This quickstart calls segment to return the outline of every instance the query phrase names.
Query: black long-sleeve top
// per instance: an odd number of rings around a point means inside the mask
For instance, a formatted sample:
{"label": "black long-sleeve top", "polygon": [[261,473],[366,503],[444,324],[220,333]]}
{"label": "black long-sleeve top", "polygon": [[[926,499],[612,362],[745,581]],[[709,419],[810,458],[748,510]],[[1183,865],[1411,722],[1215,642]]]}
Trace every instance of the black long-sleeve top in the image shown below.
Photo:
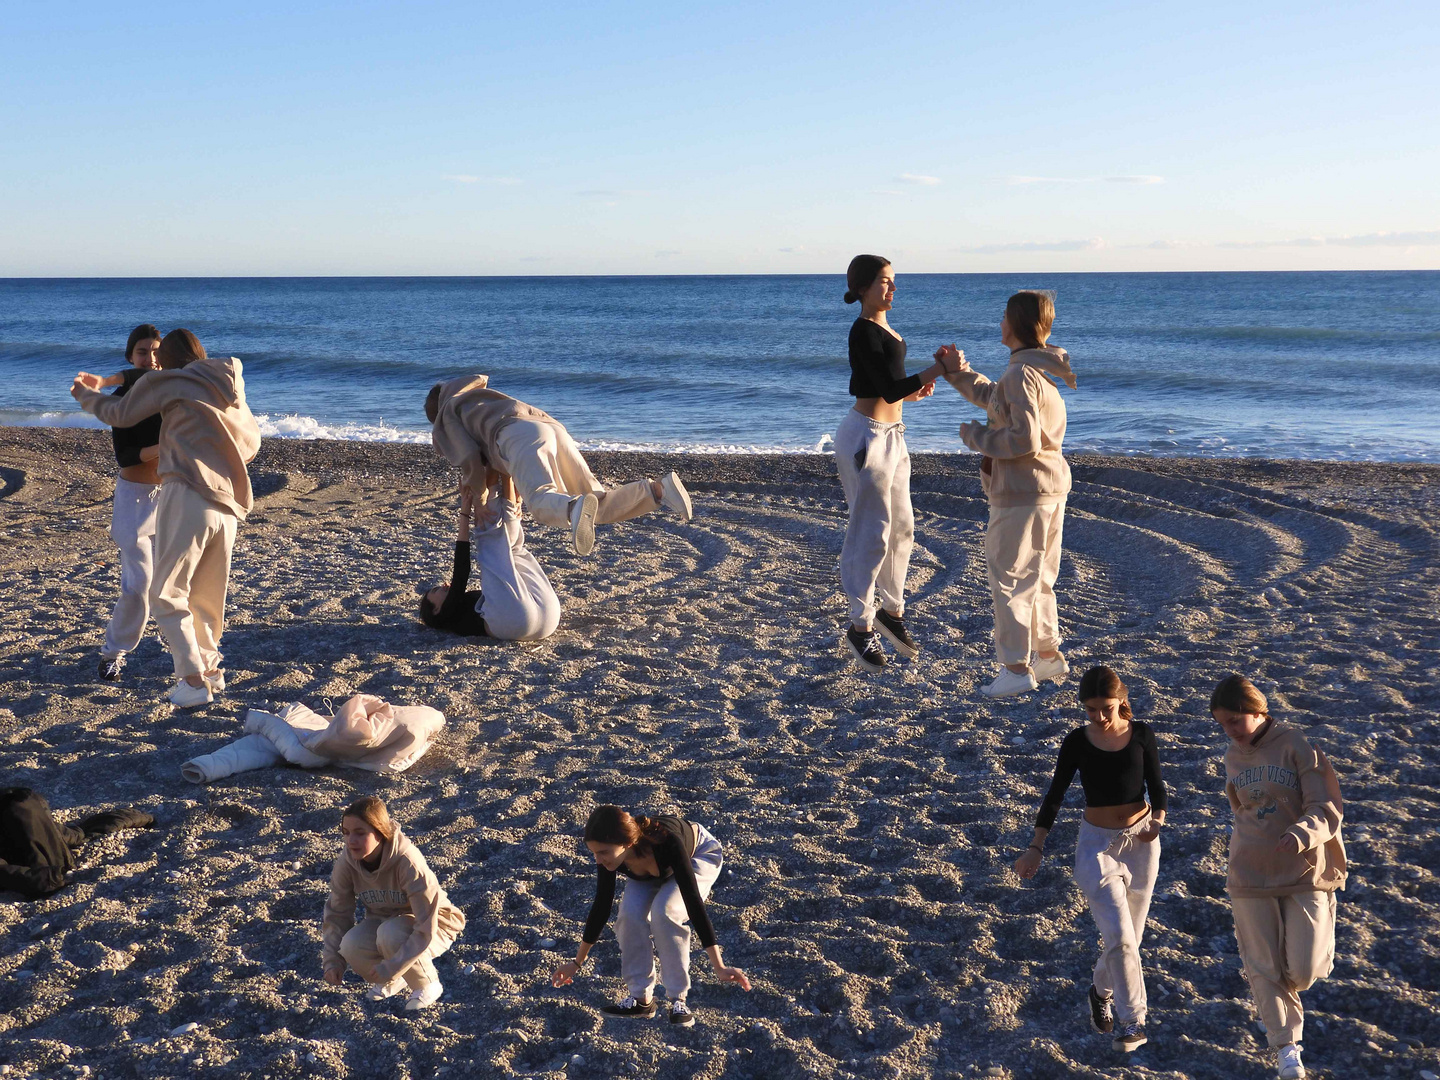
{"label": "black long-sleeve top", "polygon": [[[157,413],[132,426],[112,428],[112,441],[117,462],[122,468],[142,464],[141,449],[158,445],[162,419],[161,415]],[[121,397],[128,393],[138,379],[146,373],[146,369],[132,367],[123,373],[124,382],[113,391],[112,396]]]}
{"label": "black long-sleeve top", "polygon": [[858,398],[882,398],[892,404],[920,390],[922,383],[919,375],[906,376],[904,364],[907,352],[906,343],[871,320],[858,318],[852,327],[849,337],[849,358],[852,373],[848,393]]}
{"label": "black long-sleeve top", "polygon": [[[657,820],[666,830],[665,838],[651,847],[660,872],[658,877],[641,877],[622,867],[619,871],[638,881],[664,880],[673,875],[685,906],[692,927],[699,938],[702,948],[709,948],[717,944],[714,930],[698,888],[692,863],[694,826],[677,818],[663,817]],[[599,866],[596,894],[581,938],[586,944],[594,945],[608,921],[613,904],[617,873]]]}
{"label": "black long-sleeve top", "polygon": [[469,541],[456,541],[454,561],[448,594],[437,614],[437,621],[444,629],[466,636],[487,636],[487,630],[478,609],[483,594],[478,590],[466,592],[466,588],[471,570],[471,547]]}
{"label": "black long-sleeve top", "polygon": [[1161,775],[1157,748],[1153,732],[1145,722],[1132,721],[1130,742],[1118,751],[1105,751],[1095,746],[1087,736],[1084,727],[1072,731],[1061,745],[1053,780],[1037,814],[1036,827],[1048,829],[1052,827],[1076,771],[1080,772],[1087,806],[1114,806],[1142,802],[1147,791],[1152,811],[1163,812],[1167,809],[1167,794]]}

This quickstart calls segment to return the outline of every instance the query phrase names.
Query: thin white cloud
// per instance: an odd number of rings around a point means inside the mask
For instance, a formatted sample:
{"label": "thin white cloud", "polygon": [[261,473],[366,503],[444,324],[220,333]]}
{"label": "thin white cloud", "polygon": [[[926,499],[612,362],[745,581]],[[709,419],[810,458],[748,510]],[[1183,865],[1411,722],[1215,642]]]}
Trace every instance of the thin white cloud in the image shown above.
{"label": "thin white cloud", "polygon": [[1052,177],[1020,175],[1006,177],[1006,182],[1011,185],[1052,184],[1071,184],[1091,182],[1091,179]]}
{"label": "thin white cloud", "polygon": [[934,176],[919,174],[904,173],[894,178],[899,182],[916,185],[925,186],[933,186],[941,184],[941,179]]}
{"label": "thin white cloud", "polygon": [[803,244],[798,246],[788,247],[782,247],[776,250],[782,253],[791,254],[796,254],[803,253],[807,250]]}
{"label": "thin white cloud", "polygon": [[1098,250],[1106,246],[1103,240],[1099,238],[1092,239],[1037,242],[1020,242],[984,245],[972,247],[958,248],[957,251],[968,254],[992,254],[1038,252],[1069,252]]}
{"label": "thin white cloud", "polygon": [[1332,237],[1310,237],[1281,240],[1234,241],[1220,242],[1217,247],[1229,249],[1253,249],[1295,247],[1408,247],[1440,245],[1440,230],[1427,231],[1390,232]]}
{"label": "thin white cloud", "polygon": [[662,249],[655,252],[655,258],[667,258],[682,255],[683,251],[676,249]]}
{"label": "thin white cloud", "polygon": [[487,183],[508,186],[514,186],[523,183],[519,178],[509,177],[490,177],[472,174],[442,174],[441,179],[450,182],[465,184],[472,184]]}
{"label": "thin white cloud", "polygon": [[588,189],[577,192],[577,197],[597,199],[615,199],[645,196],[652,193],[643,190],[633,189]]}
{"label": "thin white cloud", "polygon": [[1163,176],[1147,174],[1141,175],[1118,175],[1102,177],[1053,177],[1047,176],[1013,175],[1005,178],[1005,182],[1010,185],[1055,184],[1086,184],[1104,182],[1143,185],[1163,184],[1166,180]]}
{"label": "thin white cloud", "polygon": [[1127,184],[1148,185],[1162,184],[1166,181],[1163,176],[1144,174],[1142,175],[1118,175],[1105,177],[1106,182]]}

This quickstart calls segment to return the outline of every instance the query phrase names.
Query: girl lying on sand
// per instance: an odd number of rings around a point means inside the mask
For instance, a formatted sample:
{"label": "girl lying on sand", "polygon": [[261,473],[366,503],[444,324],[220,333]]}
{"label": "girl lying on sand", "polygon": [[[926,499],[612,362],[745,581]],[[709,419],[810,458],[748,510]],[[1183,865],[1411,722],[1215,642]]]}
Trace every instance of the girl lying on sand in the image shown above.
{"label": "girl lying on sand", "polygon": [[1005,697],[1037,689],[1039,680],[1062,681],[1069,669],[1062,653],[1054,586],[1060,565],[1064,511],[1071,482],[1069,466],[1061,453],[1068,415],[1055,379],[1077,386],[1066,351],[1046,344],[1054,319],[1054,304],[1048,293],[1024,291],[1010,297],[1000,324],[1001,340],[1011,351],[1008,369],[995,383],[970,368],[953,344],[936,353],[961,364],[962,370],[945,378],[965,399],[987,411],[987,423],[963,423],[959,434],[967,447],[982,454],[981,479],[990,504],[985,549],[995,611],[995,648],[1003,671],[981,691],[989,697]]}
{"label": "girl lying on sand", "polygon": [[[406,1011],[423,1010],[440,998],[443,988],[432,960],[451,946],[465,926],[465,917],[451,902],[422,855],[391,819],[384,801],[368,795],[347,806],[340,823],[345,849],[335,861],[322,924],[324,981],[340,986],[347,966],[372,985],[366,996],[373,1001],[386,999],[408,986],[411,990],[404,1007]],[[365,905],[366,917],[358,924],[354,923],[357,899]]]}
{"label": "girl lying on sand", "polygon": [[[505,640],[538,641],[554,633],[561,616],[561,604],[538,561],[525,546],[518,499],[512,478],[491,472],[494,487],[487,484],[485,502],[477,504],[469,488],[461,488],[459,516],[451,581],[425,591],[419,606],[420,619],[428,626],[467,636],[488,636]],[[471,570],[471,518],[475,527],[474,554],[479,564],[481,589],[467,591]]]}
{"label": "girl lying on sand", "polygon": [[1085,672],[1076,691],[1090,723],[1071,732],[1062,743],[1052,783],[1038,813],[1033,841],[1014,865],[1021,879],[1033,878],[1041,863],[1044,844],[1077,769],[1080,773],[1086,803],[1075,855],[1074,874],[1102,936],[1103,947],[1088,995],[1092,1024],[1098,1033],[1113,1034],[1113,1048],[1128,1053],[1144,1044],[1147,1001],[1139,952],[1161,853],[1158,838],[1168,805],[1154,736],[1147,724],[1133,720],[1125,685],[1110,668],[1098,665]]}
{"label": "girl lying on sand", "polygon": [[1238,946],[1252,994],[1271,1046],[1277,1050],[1279,1080],[1299,1080],[1307,1075],[1301,1060],[1303,1017],[1299,993],[1330,973],[1334,962],[1337,891],[1344,887],[1348,867],[1340,832],[1344,809],[1334,771],[1322,751],[1312,746],[1299,729],[1270,717],[1266,697],[1245,677],[1233,674],[1221,682],[1211,696],[1211,713],[1230,740],[1224,758],[1227,796],[1234,814],[1227,881]]}
{"label": "girl lying on sand", "polygon": [[721,845],[703,826],[677,817],[635,817],[615,805],[598,807],[588,819],[583,837],[598,866],[597,892],[574,961],[563,964],[553,973],[552,984],[558,988],[572,983],[609,919],[618,871],[630,878],[622,896],[616,934],[621,950],[621,973],[630,994],[618,1004],[602,1010],[612,1016],[651,1018],[657,1010],[652,994],[656,985],[655,954],[659,955],[661,976],[670,1002],[670,1023],[690,1027],[695,1019],[686,1001],[690,987],[689,950],[693,925],[720,981],[736,983],[747,992],[752,987],[743,970],[725,966],[704,903],[721,871]]}

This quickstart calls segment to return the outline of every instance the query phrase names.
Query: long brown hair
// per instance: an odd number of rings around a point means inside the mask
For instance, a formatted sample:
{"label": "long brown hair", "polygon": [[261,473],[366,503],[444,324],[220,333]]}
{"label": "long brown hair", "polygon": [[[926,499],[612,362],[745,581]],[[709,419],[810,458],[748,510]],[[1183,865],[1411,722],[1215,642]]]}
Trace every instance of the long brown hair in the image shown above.
{"label": "long brown hair", "polygon": [[643,815],[633,815],[616,805],[602,805],[594,810],[587,820],[583,838],[585,842],[611,844],[626,848],[635,847],[643,854],[648,854],[652,846],[664,840],[664,829],[652,819]]}
{"label": "long brown hair", "polygon": [[1033,290],[1025,290],[1012,295],[1007,302],[1005,314],[1011,332],[1026,348],[1037,348],[1044,345],[1050,334],[1055,316],[1054,302],[1050,293]]}
{"label": "long brown hair", "polygon": [[1219,683],[1212,694],[1210,702],[1210,710],[1224,709],[1235,713],[1268,716],[1268,702],[1264,694],[1260,692],[1247,677],[1237,674],[1231,674]]}
{"label": "long brown hair", "polygon": [[183,328],[172,330],[162,339],[156,355],[161,369],[168,370],[182,368],[193,361],[207,359],[206,351],[193,332]]}
{"label": "long brown hair", "polygon": [[1119,700],[1119,714],[1123,719],[1132,720],[1133,716],[1128,697],[1128,689],[1115,671],[1105,665],[1097,665],[1087,670],[1080,679],[1076,692],[1078,700],[1082,703],[1097,698],[1102,699],[1111,698]]}
{"label": "long brown hair", "polygon": [[372,829],[385,841],[392,840],[398,827],[389,814],[386,804],[378,796],[366,795],[352,802],[342,813],[342,818],[353,817],[362,821]]}

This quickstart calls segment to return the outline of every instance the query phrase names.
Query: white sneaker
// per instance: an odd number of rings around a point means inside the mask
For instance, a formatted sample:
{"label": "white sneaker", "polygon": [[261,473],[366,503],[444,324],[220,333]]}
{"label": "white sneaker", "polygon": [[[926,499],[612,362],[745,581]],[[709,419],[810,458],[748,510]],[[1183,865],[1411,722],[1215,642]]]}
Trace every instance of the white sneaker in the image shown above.
{"label": "white sneaker", "polygon": [[365,993],[365,999],[372,1001],[379,1001],[384,1000],[400,992],[406,985],[402,976],[396,976],[386,983],[372,985]]}
{"label": "white sneaker", "polygon": [[598,499],[592,494],[586,494],[575,499],[570,506],[570,523],[573,548],[576,554],[583,556],[588,555],[593,549],[595,541],[595,519],[598,512]]}
{"label": "white sneaker", "polygon": [[1301,1044],[1293,1043],[1279,1048],[1278,1055],[1278,1080],[1303,1080],[1308,1075],[1301,1059]]}
{"label": "white sneaker", "polygon": [[1032,654],[1030,664],[1031,672],[1037,683],[1048,679],[1057,685],[1061,684],[1069,673],[1070,668],[1063,654],[1057,650],[1057,657],[1050,659],[1045,659],[1036,654]]}
{"label": "white sneaker", "polygon": [[420,1011],[427,1008],[440,998],[443,992],[443,986],[439,979],[411,992],[403,1009],[408,1012]]}
{"label": "white sneaker", "polygon": [[693,506],[689,493],[673,469],[660,479],[662,491],[662,505],[680,515],[683,520],[688,522],[693,519]]}
{"label": "white sneaker", "polygon": [[213,694],[220,694],[224,692],[226,687],[225,674],[223,669],[217,669],[214,674],[202,676],[207,684],[210,688]]}
{"label": "white sneaker", "polygon": [[193,686],[182,678],[176,684],[169,693],[169,699],[172,704],[182,708],[189,708],[211,703],[213,699],[211,688],[203,681],[200,686]]}
{"label": "white sneaker", "polygon": [[989,684],[981,687],[981,692],[985,697],[996,698],[1010,697],[1039,689],[1034,673],[1027,669],[1024,673],[1016,673],[1006,668],[1002,668],[1000,675]]}

